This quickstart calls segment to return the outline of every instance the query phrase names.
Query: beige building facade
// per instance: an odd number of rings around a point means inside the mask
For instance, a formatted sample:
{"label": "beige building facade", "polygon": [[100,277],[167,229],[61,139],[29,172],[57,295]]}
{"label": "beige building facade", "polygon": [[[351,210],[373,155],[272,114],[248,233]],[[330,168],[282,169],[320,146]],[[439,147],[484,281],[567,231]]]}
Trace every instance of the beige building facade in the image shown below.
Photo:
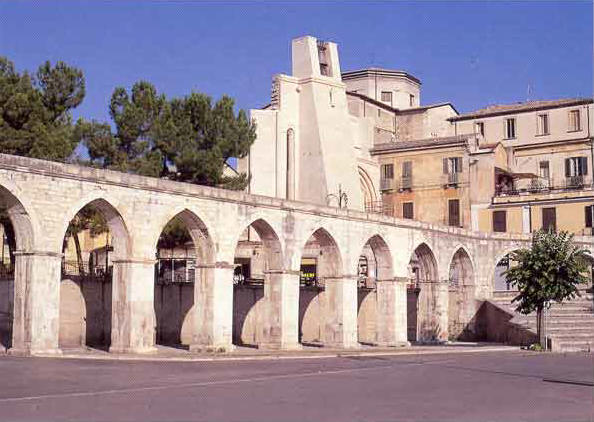
{"label": "beige building facade", "polygon": [[240,169],[251,176],[249,192],[336,206],[339,192],[349,197],[346,207],[485,232],[527,233],[549,226],[581,235],[591,235],[594,197],[592,183],[594,108],[592,99],[567,99],[492,106],[461,115],[450,102],[421,105],[421,81],[405,71],[372,68],[340,73],[338,46],[309,37],[293,40],[293,76],[279,75],[274,78],[272,103],[263,110],[252,110],[252,116],[258,126],[258,137],[248,157],[240,162]]}

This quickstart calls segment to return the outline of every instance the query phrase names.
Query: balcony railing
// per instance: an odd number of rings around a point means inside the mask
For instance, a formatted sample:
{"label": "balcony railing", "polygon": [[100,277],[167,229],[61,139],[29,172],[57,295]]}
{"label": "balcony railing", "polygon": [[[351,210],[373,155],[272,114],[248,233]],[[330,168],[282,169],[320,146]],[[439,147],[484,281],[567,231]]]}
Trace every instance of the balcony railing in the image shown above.
{"label": "balcony railing", "polygon": [[413,182],[413,180],[411,176],[406,176],[408,177],[403,176],[402,178],[401,176],[401,181],[399,189],[402,190],[412,190]]}
{"label": "balcony railing", "polygon": [[451,173],[448,173],[445,178],[445,181],[446,187],[456,187],[459,183],[459,173],[455,172]]}
{"label": "balcony railing", "polygon": [[566,177],[566,187],[569,189],[579,189],[583,188],[585,184],[585,180],[584,176],[580,175],[578,176],[572,176]]}
{"label": "balcony railing", "polygon": [[497,186],[495,190],[495,196],[513,196],[526,195],[536,193],[556,193],[574,190],[589,189],[593,188],[592,182],[593,181],[583,176],[570,176],[572,177],[567,177],[558,184],[553,184],[549,179],[543,178],[534,178],[529,180],[517,181],[511,184],[502,186]]}
{"label": "balcony railing", "polygon": [[394,179],[388,178],[381,178],[380,181],[380,190],[383,191],[390,190],[394,189]]}
{"label": "balcony railing", "polygon": [[110,281],[112,276],[113,268],[111,265],[105,266],[105,264],[99,265],[89,266],[89,264],[85,262],[69,261],[62,261],[62,277],[75,277],[87,280],[102,281]]}
{"label": "balcony railing", "polygon": [[387,215],[392,216],[394,213],[393,205],[384,203],[383,201],[374,201],[365,203],[365,211],[368,213],[373,213]]}

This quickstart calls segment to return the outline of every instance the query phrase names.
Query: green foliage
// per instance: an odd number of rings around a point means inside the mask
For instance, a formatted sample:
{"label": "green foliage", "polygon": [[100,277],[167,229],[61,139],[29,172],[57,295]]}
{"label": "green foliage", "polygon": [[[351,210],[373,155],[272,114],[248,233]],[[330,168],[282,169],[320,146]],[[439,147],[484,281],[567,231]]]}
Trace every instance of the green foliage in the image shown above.
{"label": "green foliage", "polygon": [[518,304],[516,310],[521,313],[526,314],[544,309],[551,302],[559,302],[579,296],[578,285],[587,282],[587,263],[590,258],[587,250],[577,247],[573,242],[573,236],[566,232],[557,233],[553,232],[538,231],[533,234],[531,249],[520,249],[510,254],[510,259],[518,263],[504,273],[509,283],[518,289],[519,295],[512,300]]}
{"label": "green foliage", "polygon": [[109,124],[82,120],[77,123],[77,133],[88,148],[92,164],[123,171],[127,171],[149,176],[159,176],[174,180],[233,189],[242,189],[248,184],[245,174],[235,177],[223,176],[224,168],[230,157],[245,157],[255,139],[255,125],[249,121],[245,112],[241,109],[236,115],[234,111],[234,101],[225,95],[213,105],[211,98],[203,94],[193,93],[185,97],[168,100],[148,82],[137,82],[129,93],[123,88],[118,88],[114,91],[110,104],[110,114],[116,126],[116,133],[112,133]]}
{"label": "green foliage", "polygon": [[58,161],[64,161],[70,157],[78,142],[74,133],[70,111],[81,103],[85,94],[85,81],[81,70],[58,61],[54,67],[49,61],[40,66],[35,77],[26,72],[20,73],[16,71],[12,62],[5,57],[0,57],[0,152]]}
{"label": "green foliage", "polygon": [[192,239],[185,225],[181,220],[177,219],[172,219],[165,227],[158,241],[157,249],[174,249],[175,247],[182,246],[191,241]]}

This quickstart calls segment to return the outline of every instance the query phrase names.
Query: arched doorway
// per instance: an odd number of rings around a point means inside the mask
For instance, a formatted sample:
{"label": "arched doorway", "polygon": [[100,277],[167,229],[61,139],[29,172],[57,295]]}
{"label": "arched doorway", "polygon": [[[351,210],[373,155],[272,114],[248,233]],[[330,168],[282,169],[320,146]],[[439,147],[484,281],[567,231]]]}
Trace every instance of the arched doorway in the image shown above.
{"label": "arched doorway", "polygon": [[393,282],[392,259],[388,246],[382,237],[378,235],[374,235],[367,241],[362,250],[359,259],[357,271],[358,277],[358,312],[357,316],[358,324],[358,342],[365,344],[375,344],[377,340],[378,308],[378,293],[377,284],[383,282]]}
{"label": "arched doorway", "polygon": [[[319,228],[311,235],[303,247],[301,258],[301,275],[300,280],[298,337],[300,343],[311,346],[320,346],[328,344],[334,344],[337,335],[339,336],[336,318],[336,311],[337,301],[345,298],[337,298],[336,289],[341,282],[343,275],[342,259],[337,245],[333,237],[325,229]],[[356,283],[353,279],[353,305],[356,306]],[[352,315],[356,315],[356,310]]]}
{"label": "arched doorway", "polygon": [[156,344],[178,347],[187,347],[194,342],[193,335],[197,329],[195,323],[199,310],[195,308],[197,286],[212,271],[213,251],[212,243],[208,230],[202,220],[192,212],[186,209],[174,216],[165,226],[160,234],[156,249],[154,305],[156,325]]}
{"label": "arched doorway", "polygon": [[271,296],[271,281],[273,273],[282,270],[282,250],[280,242],[276,233],[269,223],[262,219],[258,219],[249,225],[242,233],[236,246],[234,262],[233,329],[233,343],[240,346],[256,347],[261,344],[269,342],[271,334],[267,325],[269,321],[266,314],[268,310],[266,300],[274,300]]}
{"label": "arched doorway", "polygon": [[459,248],[453,256],[450,264],[449,271],[448,330],[450,339],[455,340],[474,340],[476,333],[474,322],[476,310],[474,272],[472,263],[468,254],[464,248]]}
{"label": "arched doorway", "polygon": [[103,199],[96,199],[83,206],[72,218],[65,233],[62,248],[63,254],[60,290],[60,308],[59,342],[60,348],[75,348],[86,346],[107,349],[111,343],[112,311],[112,297],[114,274],[113,263],[119,259],[127,257],[129,253],[129,236],[121,215],[110,203]]}
{"label": "arched doorway", "polygon": [[437,263],[433,253],[427,244],[423,243],[414,250],[409,263],[409,273],[410,279],[407,302],[408,330],[408,341],[426,342],[443,341],[447,340],[447,284],[439,282]]}

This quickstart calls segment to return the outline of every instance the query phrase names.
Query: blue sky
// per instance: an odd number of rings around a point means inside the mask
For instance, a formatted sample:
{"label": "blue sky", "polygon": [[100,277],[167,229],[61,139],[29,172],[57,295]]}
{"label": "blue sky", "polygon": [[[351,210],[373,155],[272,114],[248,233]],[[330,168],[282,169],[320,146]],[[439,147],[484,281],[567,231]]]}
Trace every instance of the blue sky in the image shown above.
{"label": "blue sky", "polygon": [[272,74],[290,72],[290,39],[306,34],[337,42],[343,70],[375,66],[407,70],[422,80],[422,104],[451,100],[461,113],[493,103],[506,103],[526,100],[528,85],[532,87],[531,100],[593,95],[593,15],[592,2],[356,2],[239,2],[229,3],[144,1],[100,2],[49,1],[27,2],[0,2],[0,54],[8,56],[20,70],[34,70],[45,60],[63,60],[84,70],[87,84],[87,96],[74,115],[103,120],[108,120],[107,104],[115,86],[129,87],[139,79],[147,79],[168,96],[184,95],[194,90],[218,97],[225,93],[234,96],[241,108],[256,108],[268,103]]}

